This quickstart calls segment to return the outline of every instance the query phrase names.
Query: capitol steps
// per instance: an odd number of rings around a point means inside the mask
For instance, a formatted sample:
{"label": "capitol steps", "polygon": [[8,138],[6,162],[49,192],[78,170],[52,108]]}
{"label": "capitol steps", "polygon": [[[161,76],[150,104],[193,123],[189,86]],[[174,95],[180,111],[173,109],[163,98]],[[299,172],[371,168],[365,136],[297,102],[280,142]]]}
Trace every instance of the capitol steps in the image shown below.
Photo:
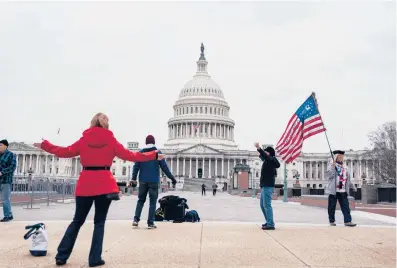
{"label": "capitol steps", "polygon": [[201,187],[203,183],[207,186],[207,190],[213,188],[211,188],[214,183],[215,183],[215,179],[203,178],[186,178],[184,181],[183,190],[186,191],[190,191],[195,192],[200,191],[201,193]]}

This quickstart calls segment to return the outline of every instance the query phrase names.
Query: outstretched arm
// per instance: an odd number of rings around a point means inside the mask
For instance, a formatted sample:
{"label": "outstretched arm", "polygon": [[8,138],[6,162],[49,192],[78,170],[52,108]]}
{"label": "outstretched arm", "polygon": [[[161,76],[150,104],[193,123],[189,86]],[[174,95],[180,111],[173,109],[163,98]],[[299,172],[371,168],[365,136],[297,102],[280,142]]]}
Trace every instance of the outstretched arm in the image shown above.
{"label": "outstretched arm", "polygon": [[176,183],[176,181],[174,177],[168,167],[166,163],[165,159],[164,159],[159,162],[159,164],[161,169],[170,180],[174,183]]}
{"label": "outstretched arm", "polygon": [[138,152],[132,152],[127,149],[126,150],[122,144],[120,144],[116,139],[115,151],[115,155],[121,159],[124,160],[134,162],[145,162],[153,160],[156,160],[158,157],[158,153],[155,151],[148,152],[144,153]]}
{"label": "outstretched arm", "polygon": [[77,156],[81,153],[80,152],[79,148],[80,140],[79,140],[73,144],[67,147],[55,146],[57,145],[51,144],[48,140],[44,140],[41,144],[40,148],[49,153],[61,158],[68,158]]}
{"label": "outstretched arm", "polygon": [[140,163],[138,162],[136,162],[133,167],[132,178],[132,180],[137,180],[137,176],[140,169]]}

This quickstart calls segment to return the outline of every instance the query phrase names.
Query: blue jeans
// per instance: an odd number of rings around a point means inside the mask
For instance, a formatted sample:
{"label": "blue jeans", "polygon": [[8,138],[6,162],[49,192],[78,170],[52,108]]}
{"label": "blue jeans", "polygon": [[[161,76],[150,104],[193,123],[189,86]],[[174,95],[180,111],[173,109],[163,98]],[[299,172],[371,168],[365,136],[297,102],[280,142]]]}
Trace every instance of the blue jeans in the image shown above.
{"label": "blue jeans", "polygon": [[3,213],[4,217],[10,217],[12,216],[11,205],[10,196],[11,198],[11,184],[0,184],[0,189],[1,197],[3,204]]}
{"label": "blue jeans", "polygon": [[138,199],[136,208],[135,212],[134,221],[135,221],[139,222],[144,204],[145,204],[147,195],[149,192],[149,199],[150,201],[149,206],[149,210],[147,223],[150,225],[150,224],[154,224],[156,207],[157,197],[158,199],[158,183],[156,182],[140,182],[139,185]]}
{"label": "blue jeans", "polygon": [[105,222],[111,201],[104,195],[97,196],[76,196],[76,208],[74,217],[72,223],[68,227],[62,240],[58,248],[58,252],[55,259],[66,260],[70,257],[80,229],[84,223],[94,202],[95,204],[94,228],[90,252],[89,255],[89,264],[93,264],[99,262],[101,259],[104,236]]}
{"label": "blue jeans", "polygon": [[339,204],[344,217],[344,223],[352,222],[352,218],[350,212],[348,197],[347,193],[341,193],[337,192],[336,195],[329,195],[328,202],[328,208],[329,222],[334,224],[335,220],[335,213],[337,201],[339,201]]}
{"label": "blue jeans", "polygon": [[272,206],[271,204],[272,200],[272,196],[274,189],[274,187],[262,187],[261,191],[260,206],[266,221],[267,226],[272,227],[274,227],[273,214]]}

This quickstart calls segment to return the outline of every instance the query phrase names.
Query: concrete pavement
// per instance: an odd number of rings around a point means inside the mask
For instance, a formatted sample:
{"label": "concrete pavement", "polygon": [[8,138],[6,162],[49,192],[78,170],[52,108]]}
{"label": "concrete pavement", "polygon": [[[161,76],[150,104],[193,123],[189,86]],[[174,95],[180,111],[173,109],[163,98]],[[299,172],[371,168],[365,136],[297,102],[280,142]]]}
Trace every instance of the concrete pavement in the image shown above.
{"label": "concrete pavement", "polygon": [[[361,227],[354,228],[342,227],[330,227],[296,226],[280,225],[276,231],[262,231],[259,224],[248,223],[218,222],[188,223],[158,223],[159,228],[155,230],[149,230],[144,226],[137,229],[132,229],[130,221],[120,220],[107,221],[103,257],[107,264],[103,267],[180,268],[245,268],[279,267],[283,268],[318,267],[396,267],[396,249],[395,240],[396,232],[395,228],[383,226],[379,228]],[[29,253],[29,242],[23,240],[24,226],[32,222],[15,221],[1,225],[0,240],[0,267],[30,267],[55,267],[54,260],[58,244],[69,221],[47,221],[47,227],[49,234],[49,248],[47,257],[32,257]],[[93,227],[92,221],[88,221],[82,228],[73,253],[66,267],[88,267],[87,262]]]}

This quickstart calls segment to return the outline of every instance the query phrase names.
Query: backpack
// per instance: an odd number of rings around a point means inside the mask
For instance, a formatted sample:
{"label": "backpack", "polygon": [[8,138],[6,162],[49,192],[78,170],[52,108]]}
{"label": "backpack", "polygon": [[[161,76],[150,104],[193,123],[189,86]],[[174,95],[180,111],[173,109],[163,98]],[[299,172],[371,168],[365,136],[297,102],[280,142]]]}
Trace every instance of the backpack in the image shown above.
{"label": "backpack", "polygon": [[184,220],[186,221],[184,222],[200,222],[200,218],[196,210],[191,210],[187,212],[186,212]]}
{"label": "backpack", "polygon": [[31,255],[36,256],[34,257],[42,256],[46,256],[47,254],[48,240],[48,236],[47,231],[44,224],[42,223],[38,223],[38,224],[26,226],[25,229],[30,231],[28,231],[24,236],[25,241],[26,240],[30,238],[32,235],[30,250]]}

